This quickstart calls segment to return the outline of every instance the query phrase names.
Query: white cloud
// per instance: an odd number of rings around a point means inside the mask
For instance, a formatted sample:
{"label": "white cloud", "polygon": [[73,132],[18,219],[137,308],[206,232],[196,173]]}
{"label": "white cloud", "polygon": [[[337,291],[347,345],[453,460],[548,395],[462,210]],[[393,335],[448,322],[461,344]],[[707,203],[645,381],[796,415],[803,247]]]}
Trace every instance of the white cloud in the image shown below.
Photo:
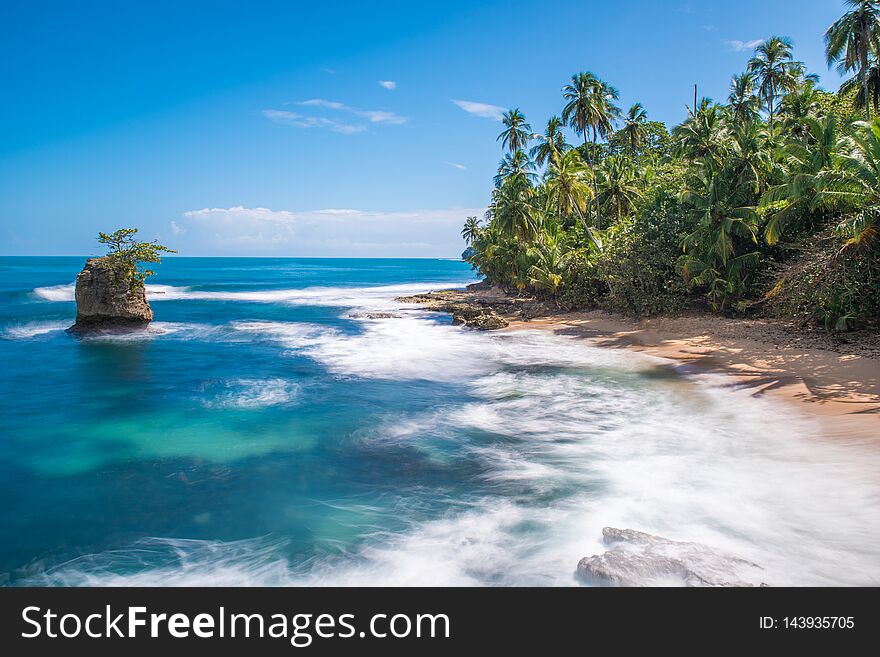
{"label": "white cloud", "polygon": [[722,40],[727,45],[729,50],[738,52],[751,51],[763,42],[765,40],[760,38],[747,41],[737,40]]}
{"label": "white cloud", "polygon": [[379,110],[364,110],[352,107],[337,101],[330,101],[319,98],[297,102],[297,104],[302,106],[319,107],[350,113],[360,117],[365,118],[372,123],[377,123],[393,125],[399,125],[407,122],[408,118],[389,111]]}
{"label": "white cloud", "polygon": [[392,80],[379,80],[378,83],[381,87],[392,91],[396,89],[397,83]]}
{"label": "white cloud", "polygon": [[314,214],[325,215],[346,216],[359,215],[363,214],[361,210],[342,208],[329,208],[312,211]]}
{"label": "white cloud", "polygon": [[303,211],[276,210],[263,207],[232,206],[227,208],[207,207],[182,213],[185,223],[175,245],[182,253],[193,255],[207,254],[230,255],[271,255],[451,257],[457,256],[464,248],[459,235],[461,225],[467,216],[483,216],[484,208],[459,208],[407,211],[379,211],[342,208],[331,208]]}
{"label": "white cloud", "polygon": [[173,236],[178,236],[186,232],[186,230],[178,225],[176,221],[172,220],[170,223],[170,228]]}
{"label": "white cloud", "polygon": [[481,117],[500,121],[505,110],[503,107],[495,105],[471,101],[452,99],[451,101],[461,109],[471,114]]}
{"label": "white cloud", "polygon": [[466,170],[467,167],[462,164],[454,162],[448,161],[444,163],[454,168],[462,170]]}
{"label": "white cloud", "polygon": [[263,116],[274,123],[293,126],[303,128],[326,128],[344,134],[352,134],[364,131],[366,127],[362,125],[350,124],[337,121],[323,117],[318,117],[308,116],[297,113],[280,110],[266,109],[262,111]]}

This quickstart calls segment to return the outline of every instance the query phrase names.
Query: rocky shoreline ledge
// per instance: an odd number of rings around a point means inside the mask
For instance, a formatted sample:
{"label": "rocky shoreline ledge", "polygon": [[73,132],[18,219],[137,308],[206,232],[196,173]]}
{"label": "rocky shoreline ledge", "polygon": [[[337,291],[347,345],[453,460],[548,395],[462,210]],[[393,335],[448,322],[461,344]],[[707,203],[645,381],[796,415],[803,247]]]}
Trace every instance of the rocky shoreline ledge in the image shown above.
{"label": "rocky shoreline ledge", "polygon": [[461,325],[480,330],[494,330],[506,328],[512,321],[526,321],[538,317],[543,317],[560,312],[542,301],[530,296],[513,296],[497,287],[482,282],[466,286],[466,290],[443,290],[396,298],[396,302],[419,304],[424,310],[451,313],[454,324]]}

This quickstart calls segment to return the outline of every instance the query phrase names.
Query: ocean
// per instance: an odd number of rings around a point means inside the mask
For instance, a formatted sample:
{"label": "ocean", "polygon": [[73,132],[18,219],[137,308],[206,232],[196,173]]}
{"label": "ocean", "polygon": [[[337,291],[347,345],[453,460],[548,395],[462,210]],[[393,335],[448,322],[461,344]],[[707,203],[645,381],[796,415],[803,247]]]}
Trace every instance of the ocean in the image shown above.
{"label": "ocean", "polygon": [[[2,257],[0,269],[0,582],[10,585],[580,585],[575,570],[580,557],[603,553],[602,527],[627,528],[669,539],[661,551],[686,561],[698,552],[703,567],[749,584],[843,585],[880,583],[880,458],[875,450],[822,439],[814,420],[719,378],[686,374],[663,360],[540,330],[480,332],[453,326],[449,317],[396,302],[398,295],[465,285],[476,280],[468,265],[454,260],[167,258],[147,288],[156,319],[148,329],[123,335],[73,336],[63,331],[74,321],[73,283],[83,257]],[[683,583],[686,575],[645,569],[639,584]],[[373,320],[364,314],[380,311],[396,316]]]}

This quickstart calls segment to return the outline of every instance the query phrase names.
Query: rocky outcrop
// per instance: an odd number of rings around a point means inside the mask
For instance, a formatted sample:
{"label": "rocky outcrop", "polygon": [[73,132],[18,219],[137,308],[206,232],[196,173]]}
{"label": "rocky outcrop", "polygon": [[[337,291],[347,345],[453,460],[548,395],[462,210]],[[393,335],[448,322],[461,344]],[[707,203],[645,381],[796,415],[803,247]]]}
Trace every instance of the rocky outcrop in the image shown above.
{"label": "rocky outcrop", "polygon": [[762,570],[760,566],[741,558],[698,543],[674,541],[635,530],[606,527],[603,531],[603,542],[612,548],[602,554],[581,559],[577,567],[577,574],[587,584],[605,586],[682,585],[689,586],[753,586],[760,576]]}
{"label": "rocky outcrop", "polygon": [[515,296],[485,281],[467,285],[466,290],[444,290],[398,298],[398,302],[419,304],[426,310],[451,313],[453,317],[453,323],[484,330],[500,329],[508,326],[510,321],[528,321],[533,318],[547,316],[560,312],[559,307],[552,307],[543,300],[528,296]]}
{"label": "rocky outcrop", "polygon": [[508,321],[499,315],[493,307],[470,299],[462,292],[448,290],[397,298],[398,302],[420,304],[424,309],[434,311],[451,313],[454,324],[461,325],[482,330],[493,330],[508,327]]}
{"label": "rocky outcrop", "polygon": [[90,258],[77,276],[75,294],[77,309],[76,323],[68,330],[78,332],[114,328],[141,327],[153,320],[153,312],[147,300],[143,283],[133,281],[129,278],[116,274],[107,258]]}

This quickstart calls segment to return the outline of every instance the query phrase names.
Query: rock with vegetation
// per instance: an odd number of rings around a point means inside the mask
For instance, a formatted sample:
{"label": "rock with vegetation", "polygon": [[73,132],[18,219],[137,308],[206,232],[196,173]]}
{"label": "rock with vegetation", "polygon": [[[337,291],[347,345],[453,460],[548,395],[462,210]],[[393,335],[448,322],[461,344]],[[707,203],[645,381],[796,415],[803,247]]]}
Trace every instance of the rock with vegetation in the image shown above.
{"label": "rock with vegetation", "polygon": [[79,333],[99,330],[143,327],[152,321],[154,314],[146,297],[145,279],[155,273],[150,270],[141,269],[141,264],[159,262],[161,253],[174,252],[154,242],[143,242],[136,239],[137,229],[122,229],[111,234],[99,233],[99,242],[108,246],[109,253],[102,257],[88,259],[83,269],[77,276],[75,294],[77,309],[76,323],[68,330]]}
{"label": "rock with vegetation", "polygon": [[144,284],[118,276],[107,257],[88,259],[83,269],[77,276],[75,296],[77,305],[77,315],[74,329],[80,331],[88,329],[145,325],[153,320],[153,312],[146,297]]}

